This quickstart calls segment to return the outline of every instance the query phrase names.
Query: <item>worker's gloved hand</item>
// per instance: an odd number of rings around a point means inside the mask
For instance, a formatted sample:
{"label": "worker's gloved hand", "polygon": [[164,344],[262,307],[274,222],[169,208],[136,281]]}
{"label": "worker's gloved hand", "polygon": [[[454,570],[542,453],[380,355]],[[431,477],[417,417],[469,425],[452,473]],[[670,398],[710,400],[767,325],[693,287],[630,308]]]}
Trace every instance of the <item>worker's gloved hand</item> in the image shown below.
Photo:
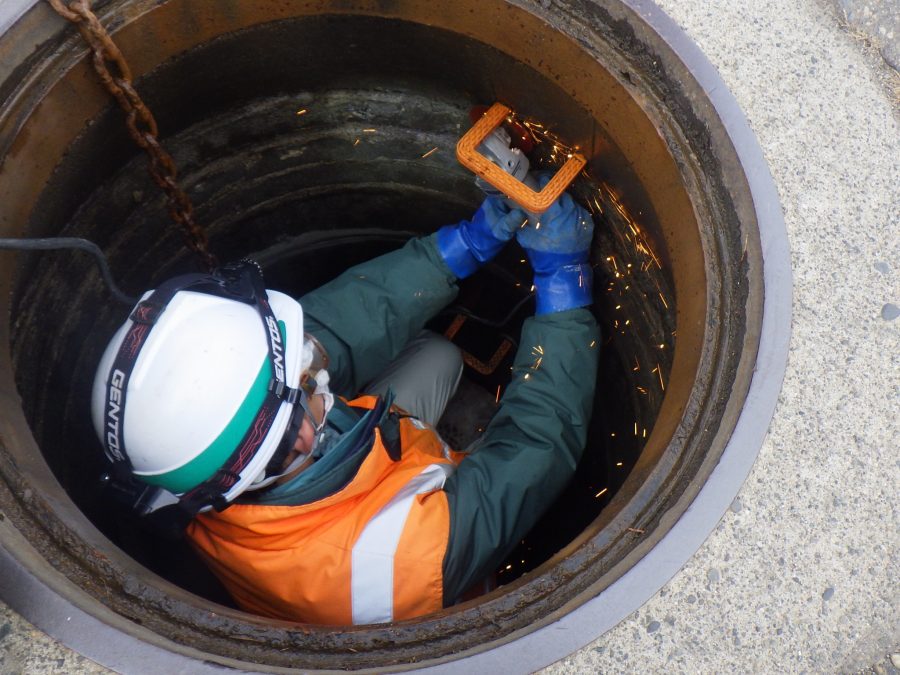
{"label": "worker's gloved hand", "polygon": [[[518,230],[516,236],[521,246],[525,249],[534,272],[534,283],[536,294],[536,315],[547,314],[589,305],[592,301],[593,275],[588,260],[593,231],[593,221],[587,210],[576,204],[570,195],[564,193],[550,208],[536,219],[532,215],[527,226]],[[541,174],[537,179],[542,189],[552,176],[548,174]]]}
{"label": "worker's gloved hand", "polygon": [[457,278],[462,279],[474,273],[481,265],[494,257],[513,236],[516,230],[526,219],[526,214],[503,197],[488,196],[484,201],[471,220],[443,227],[437,232],[437,246],[442,257]]}

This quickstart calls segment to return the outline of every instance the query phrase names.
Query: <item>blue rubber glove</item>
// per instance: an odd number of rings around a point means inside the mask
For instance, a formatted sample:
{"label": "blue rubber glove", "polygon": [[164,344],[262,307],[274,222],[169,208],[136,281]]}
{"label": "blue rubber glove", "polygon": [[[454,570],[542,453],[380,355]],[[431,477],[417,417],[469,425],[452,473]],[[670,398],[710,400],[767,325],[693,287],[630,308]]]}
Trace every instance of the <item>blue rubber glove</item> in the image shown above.
{"label": "blue rubber glove", "polygon": [[[587,210],[576,204],[570,195],[564,193],[553,205],[536,220],[532,217],[526,227],[519,229],[516,235],[520,244],[525,250],[534,271],[534,282],[536,294],[536,315],[547,314],[590,305],[592,300],[593,274],[588,261],[593,232],[593,221]],[[548,174],[541,174],[537,180],[542,189],[552,176]]]}
{"label": "blue rubber glove", "polygon": [[484,263],[492,259],[513,236],[515,232],[527,218],[525,212],[513,205],[505,198],[488,196],[481,205],[471,220],[443,227],[437,232],[437,244],[438,250],[452,272],[460,279],[465,278],[473,273]]}

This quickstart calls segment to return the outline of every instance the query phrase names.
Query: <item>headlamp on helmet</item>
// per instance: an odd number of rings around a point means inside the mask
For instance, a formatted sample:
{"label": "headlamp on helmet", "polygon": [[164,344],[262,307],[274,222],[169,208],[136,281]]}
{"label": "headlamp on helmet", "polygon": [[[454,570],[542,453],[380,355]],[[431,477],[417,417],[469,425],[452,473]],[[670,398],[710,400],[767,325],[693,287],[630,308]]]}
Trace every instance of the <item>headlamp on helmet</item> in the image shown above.
{"label": "headlamp on helmet", "polygon": [[[143,482],[176,496],[180,505],[190,513],[223,507],[265,475],[273,456],[289,437],[298,411],[305,405],[302,387],[304,340],[302,307],[290,297],[264,288],[260,267],[248,260],[207,274],[192,274],[173,278],[144,295],[106,349],[95,376],[92,399],[93,423],[118,477],[132,473]],[[154,501],[167,501],[158,494]]]}

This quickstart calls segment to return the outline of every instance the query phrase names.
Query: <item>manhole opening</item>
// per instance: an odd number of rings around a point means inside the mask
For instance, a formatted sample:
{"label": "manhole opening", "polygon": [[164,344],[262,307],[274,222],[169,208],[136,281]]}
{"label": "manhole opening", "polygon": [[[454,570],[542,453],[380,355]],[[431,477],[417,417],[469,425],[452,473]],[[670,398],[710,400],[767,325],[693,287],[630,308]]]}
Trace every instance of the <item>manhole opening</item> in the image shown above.
{"label": "manhole opening", "polygon": [[[464,98],[428,120],[419,112],[415,121],[426,126],[410,128],[402,113],[380,120],[393,138],[353,154],[354,167],[346,171],[331,146],[340,146],[345,101],[368,102],[372,91],[357,90],[318,94],[317,102],[336,101],[330,121],[308,112],[324,149],[307,146],[296,164],[260,161],[247,168],[248,148],[229,144],[212,153],[208,138],[216,133],[232,139],[254,125],[256,152],[283,157],[296,150],[301,130],[286,135],[265,123],[287,117],[291,102],[287,97],[258,101],[198,125],[167,143],[180,156],[195,156],[205,175],[183,172],[200,214],[212,204],[244,205],[244,213],[232,213],[225,227],[216,222],[219,244],[235,257],[251,254],[263,264],[269,286],[299,297],[353,265],[396,248],[417,232],[427,232],[429,224],[405,231],[391,227],[398,221],[416,225],[417,206],[425,201],[439,223],[457,220],[457,200],[478,196],[467,184],[464,195],[453,194],[466,177],[450,160],[442,168],[449,181],[431,180],[423,196],[391,164],[408,162],[406,135],[425,136],[426,144],[446,139],[427,137],[468,104]],[[597,273],[594,311],[603,327],[602,360],[592,426],[577,477],[538,525],[501,564],[487,586],[508,583],[552,557],[591,523],[622,485],[648,437],[664,393],[674,342],[674,299],[663,263],[665,252],[649,248],[649,235],[636,242],[626,236],[642,227],[624,210],[615,210],[609,186],[584,177],[572,189],[595,212],[597,235],[592,257]],[[110,304],[88,260],[59,255],[40,261],[20,289],[13,346],[18,382],[35,436],[56,477],[81,510],[111,541],[157,574],[190,591],[226,605],[231,603],[184,542],[174,543],[155,531],[155,526],[119,508],[98,481],[106,467],[83,403],[89,395],[97,355],[128,309]],[[517,345],[522,323],[535,309],[530,298],[531,273],[524,251],[513,242],[491,265],[461,284],[461,296],[428,325],[443,334],[458,315],[470,321],[453,339],[468,353],[486,363],[505,339]],[[169,227],[160,220],[159,198],[148,185],[141,156],[96,189],[70,220],[65,233],[98,240],[97,222],[136,223],[115,234],[120,241],[110,259],[113,268],[126,269],[141,257],[149,269],[165,268],[171,260],[156,260],[132,245],[144,228]],[[476,440],[496,409],[495,401],[509,381],[514,349],[486,374],[467,366],[463,383],[439,429],[453,447],[464,448]],[[376,93],[383,112],[437,104],[411,90]],[[276,175],[289,170],[302,174],[320,163],[332,164],[328,182],[309,183]],[[281,232],[263,251],[241,250],[249,232],[276,230]],[[273,181],[289,185],[295,199],[281,195],[276,206],[265,206]],[[41,382],[41,355],[51,355],[54,370]],[[63,335],[47,330],[48,317],[68,328]],[[48,191],[65,191],[65,185],[53,185]]]}
{"label": "manhole opening", "polygon": [[[472,213],[482,196],[451,154],[472,105],[503,98],[525,115],[551,122],[591,157],[591,181],[580,179],[573,191],[595,215],[595,312],[604,331],[593,426],[577,477],[536,528],[496,571],[500,589],[472,603],[406,625],[348,630],[268,624],[231,609],[228,597],[188,550],[164,546],[130,516],[108,509],[95,480],[106,468],[87,413],[91,381],[100,353],[124,312],[109,300],[90,262],[65,254],[23,258],[15,271],[9,329],[14,375],[24,418],[53,476],[78,509],[35,506],[33,517],[53,521],[37,545],[49,558],[60,543],[80,571],[82,588],[163,636],[216,655],[262,664],[332,667],[331,654],[342,653],[341,667],[407,663],[463,651],[546,621],[561,606],[607,585],[665,531],[655,529],[671,506],[696,489],[720,445],[716,420],[725,434],[734,414],[731,394],[746,385],[737,363],[744,355],[748,228],[713,151],[691,155],[701,124],[687,111],[654,108],[664,74],[600,66],[597,54],[635,33],[590,5],[549,18],[500,3],[472,4],[472,12],[500,13],[523,41],[550,40],[555,48],[540,61],[509,42],[500,26],[474,25],[465,13],[441,18],[418,6],[399,16],[374,10],[286,18],[266,2],[244,15],[212,18],[200,38],[176,20],[182,3],[172,1],[124,25],[118,39],[142,55],[140,87],[156,113],[216,252],[223,260],[255,255],[266,267],[267,285],[299,296],[357,263]],[[40,73],[53,84],[40,99],[44,108],[85,101],[82,123],[49,134],[39,154],[43,180],[33,171],[7,181],[6,223],[20,223],[17,234],[85,236],[102,246],[122,287],[134,294],[193,264],[164,215],[163,203],[125,137],[121,120],[79,64],[74,70]],[[522,252],[513,245],[494,263],[463,284],[457,308],[436,317],[431,327],[442,332],[460,310],[494,320],[526,297],[532,280]],[[514,339],[531,306],[527,302],[505,326],[485,326],[473,320],[458,341],[483,360],[507,334]],[[474,399],[485,416],[508,378],[503,362],[491,376],[469,371],[455,411],[470,413]],[[594,52],[567,36],[572,17],[589,17],[606,30],[593,36]],[[469,439],[482,418],[456,413],[442,429],[450,438]],[[54,487],[42,469],[27,468],[9,484]],[[650,86],[649,114],[636,119],[632,87]],[[22,128],[44,134],[47,122],[36,108]],[[29,149],[27,136],[5,136],[5,148]],[[16,170],[17,153],[7,153],[7,172]],[[259,635],[251,642],[233,639],[249,632]],[[74,62],[78,42],[66,43]],[[209,600],[224,605],[209,615]],[[630,66],[647,65],[644,52]],[[177,586],[161,584],[147,569]],[[548,599],[545,583],[558,587]],[[584,90],[569,89],[581,77]]]}

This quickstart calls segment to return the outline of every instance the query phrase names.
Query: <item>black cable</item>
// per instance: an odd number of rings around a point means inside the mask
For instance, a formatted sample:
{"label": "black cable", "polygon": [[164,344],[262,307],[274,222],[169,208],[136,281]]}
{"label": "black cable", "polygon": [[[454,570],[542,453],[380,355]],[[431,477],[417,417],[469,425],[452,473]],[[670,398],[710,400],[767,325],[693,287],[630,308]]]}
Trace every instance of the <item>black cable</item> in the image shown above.
{"label": "black cable", "polygon": [[534,297],[534,292],[530,292],[526,296],[516,303],[510,312],[499,321],[494,321],[477,315],[470,310],[459,305],[452,306],[444,310],[442,314],[454,313],[455,314],[462,314],[475,321],[493,328],[501,328],[507,324],[526,303]]}
{"label": "black cable", "polygon": [[[534,297],[534,292],[530,292],[526,296],[516,303],[510,312],[499,321],[495,321],[479,316],[467,308],[460,305],[454,305],[447,308],[439,313],[441,315],[462,315],[478,323],[494,328],[501,328],[507,324],[526,303]],[[517,350],[519,345],[518,340],[507,333],[500,331],[499,336],[507,340],[512,344],[514,349]]]}
{"label": "black cable", "polygon": [[138,300],[127,295],[120,290],[113,279],[105,257],[100,248],[92,242],[83,238],[67,237],[51,237],[49,238],[0,238],[0,249],[29,250],[44,250],[75,249],[88,252],[93,256],[100,270],[101,275],[112,296],[117,300],[132,307]]}

